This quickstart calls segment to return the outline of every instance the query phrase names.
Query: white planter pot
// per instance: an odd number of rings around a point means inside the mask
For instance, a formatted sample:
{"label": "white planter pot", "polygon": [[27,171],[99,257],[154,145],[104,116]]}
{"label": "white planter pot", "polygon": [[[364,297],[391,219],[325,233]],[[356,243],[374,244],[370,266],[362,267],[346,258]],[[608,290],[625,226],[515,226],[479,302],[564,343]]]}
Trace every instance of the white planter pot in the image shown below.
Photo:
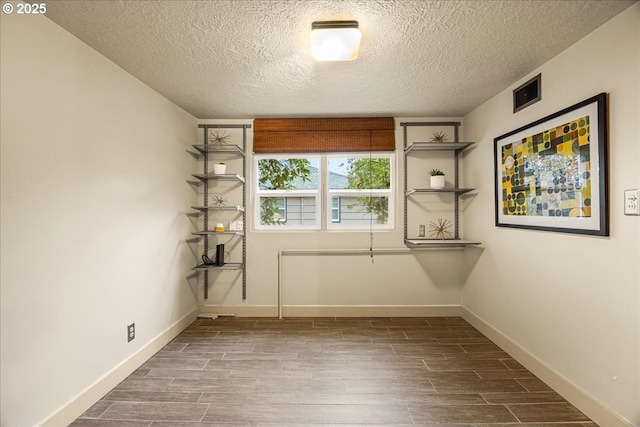
{"label": "white planter pot", "polygon": [[214,164],[213,167],[213,173],[217,175],[220,174],[225,174],[226,170],[226,164],[218,163],[220,164]]}
{"label": "white planter pot", "polygon": [[437,176],[431,176],[430,179],[430,185],[432,189],[441,189],[445,187],[445,176],[439,175]]}

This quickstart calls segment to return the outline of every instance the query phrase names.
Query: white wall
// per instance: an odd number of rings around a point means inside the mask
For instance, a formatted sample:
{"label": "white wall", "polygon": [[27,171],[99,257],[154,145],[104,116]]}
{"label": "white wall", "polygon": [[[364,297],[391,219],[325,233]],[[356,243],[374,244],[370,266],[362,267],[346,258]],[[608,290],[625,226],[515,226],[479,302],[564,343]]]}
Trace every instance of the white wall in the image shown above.
{"label": "white wall", "polygon": [[[1,425],[6,426],[29,426],[41,423],[177,322],[193,313],[197,299],[186,278],[194,260],[185,240],[192,228],[184,212],[196,197],[185,181],[195,165],[184,149],[197,138],[196,120],[44,17],[2,14],[1,23],[1,349]],[[126,343],[126,324],[136,322],[137,334],[135,341]]]}
{"label": "white wall", "polygon": [[[403,146],[402,133],[399,123],[403,121],[460,121],[454,118],[396,118],[396,157],[394,166],[397,170],[394,230],[374,232],[374,249],[392,248],[405,249],[405,253],[375,254],[373,263],[368,255],[348,256],[333,255],[285,256],[282,260],[282,302],[285,308],[285,315],[306,315],[329,314],[354,315],[396,313],[414,314],[447,313],[438,309],[461,305],[462,251],[433,250],[425,251],[408,251],[403,240]],[[252,197],[253,178],[252,134],[248,131],[247,187],[248,210],[247,215],[247,300],[242,302],[241,277],[232,273],[211,274],[209,300],[202,299],[202,279],[200,283],[199,296],[203,311],[256,315],[275,315],[278,302],[278,251],[285,249],[369,249],[370,243],[368,231],[356,232],[334,231],[288,232],[256,231],[252,222],[254,201]],[[438,216],[453,217],[450,202],[446,212],[432,212],[432,218],[419,211],[413,212],[422,219],[412,219],[413,237],[417,237],[417,223],[427,224]],[[410,172],[416,181],[423,180],[427,187],[429,164]],[[224,124],[252,123],[248,121],[201,120],[201,124]],[[410,135],[416,140],[427,140],[437,128],[429,128],[426,135]],[[341,311],[326,311],[338,306],[345,309]],[[362,307],[371,307],[370,311],[357,311]],[[407,311],[397,306],[414,306]],[[236,134],[233,143],[241,143]],[[384,311],[391,306],[396,311]]]}
{"label": "white wall", "polygon": [[[638,162],[640,156],[640,5],[636,4],[503,92],[464,117],[465,134],[480,145],[466,157],[466,178],[478,186],[479,194],[464,212],[465,228],[468,235],[483,242],[484,252],[468,251],[465,256],[465,281],[463,291],[463,305],[614,412],[640,426],[640,275],[637,267],[640,256],[640,217],[624,216],[623,211],[623,190],[640,186]],[[610,237],[595,237],[494,227],[493,138],[600,93],[610,93],[609,187],[610,191]],[[542,75],[542,100],[518,113],[512,114],[512,89],[541,71]]]}

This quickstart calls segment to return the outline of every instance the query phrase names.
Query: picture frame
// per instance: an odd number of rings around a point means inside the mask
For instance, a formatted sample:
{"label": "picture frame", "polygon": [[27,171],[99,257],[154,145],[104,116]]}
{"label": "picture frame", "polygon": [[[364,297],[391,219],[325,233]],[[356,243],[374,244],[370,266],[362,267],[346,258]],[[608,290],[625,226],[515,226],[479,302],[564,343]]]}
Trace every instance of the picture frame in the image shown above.
{"label": "picture frame", "polygon": [[495,226],[600,236],[609,236],[608,205],[608,152],[607,93],[602,93],[500,136],[494,139],[495,219]]}

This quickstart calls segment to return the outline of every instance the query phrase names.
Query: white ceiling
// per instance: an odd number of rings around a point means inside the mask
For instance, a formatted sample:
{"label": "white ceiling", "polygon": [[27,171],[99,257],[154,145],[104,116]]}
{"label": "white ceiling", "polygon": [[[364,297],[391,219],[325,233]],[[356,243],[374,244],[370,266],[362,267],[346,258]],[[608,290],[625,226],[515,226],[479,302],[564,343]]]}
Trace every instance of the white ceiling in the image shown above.
{"label": "white ceiling", "polygon": [[[462,116],[523,77],[635,2],[631,0],[534,1],[524,0],[491,1],[427,0],[422,1],[390,0],[369,1],[313,0],[273,0],[137,1],[111,0],[107,1],[51,1],[47,3],[47,16],[130,73],[198,118],[235,118],[366,115],[421,116]],[[352,62],[316,63],[310,56],[308,37],[312,20],[358,20],[363,35],[359,58]]]}

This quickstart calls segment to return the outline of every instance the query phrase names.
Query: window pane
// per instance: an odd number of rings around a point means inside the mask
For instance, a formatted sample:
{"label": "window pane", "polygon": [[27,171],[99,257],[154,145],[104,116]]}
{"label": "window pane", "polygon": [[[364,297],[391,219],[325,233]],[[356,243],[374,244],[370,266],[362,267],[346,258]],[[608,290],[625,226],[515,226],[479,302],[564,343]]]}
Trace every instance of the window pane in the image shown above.
{"label": "window pane", "polygon": [[312,226],[316,224],[316,197],[292,196],[290,197],[260,197],[260,225],[297,226]]}
{"label": "window pane", "polygon": [[260,221],[261,225],[271,225],[286,224],[286,204],[284,198],[276,197],[260,197]]}
{"label": "window pane", "polygon": [[319,162],[318,158],[295,158],[281,159],[269,158],[258,160],[258,180],[259,190],[316,190],[320,188]]}
{"label": "window pane", "polygon": [[328,159],[329,179],[329,189],[391,189],[391,178],[390,157],[332,157]]}
{"label": "window pane", "polygon": [[341,197],[340,217],[340,221],[343,225],[350,226],[368,225],[372,222],[375,224],[388,224],[389,201],[388,197],[367,197]]}
{"label": "window pane", "polygon": [[[382,228],[386,228],[392,225],[393,219],[390,215],[389,208],[393,199],[391,180],[391,156],[382,154],[364,155],[335,155],[327,157],[328,181],[328,189],[331,202],[331,211],[326,213],[332,218],[327,227],[345,229],[352,228],[356,229],[371,225]],[[340,206],[336,208],[335,199],[339,199]],[[340,221],[335,221],[338,216]]]}

